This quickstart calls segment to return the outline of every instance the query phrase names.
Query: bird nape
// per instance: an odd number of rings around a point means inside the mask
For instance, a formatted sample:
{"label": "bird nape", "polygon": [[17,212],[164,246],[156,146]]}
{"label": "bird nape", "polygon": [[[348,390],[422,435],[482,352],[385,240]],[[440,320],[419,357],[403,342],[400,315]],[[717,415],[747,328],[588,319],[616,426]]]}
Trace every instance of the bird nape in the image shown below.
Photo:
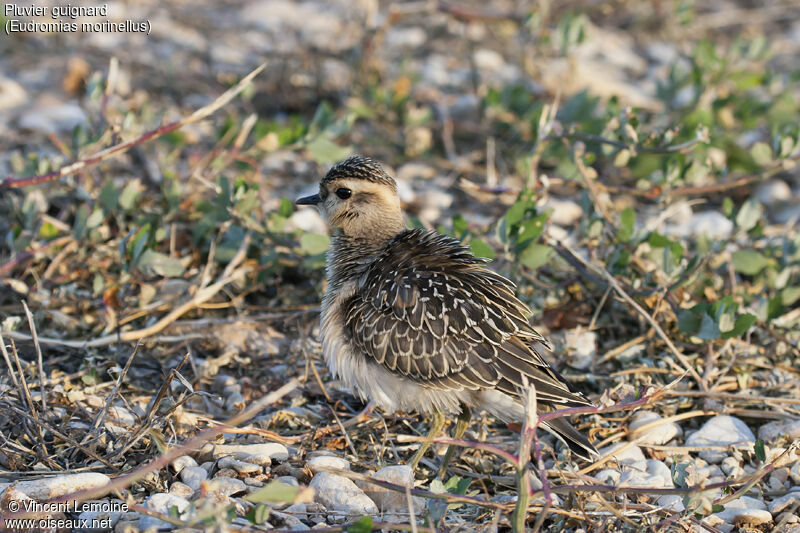
{"label": "bird nape", "polygon": [[[409,463],[415,467],[445,423],[445,416],[459,414],[454,437],[460,439],[469,424],[470,408],[486,411],[505,422],[521,422],[525,417],[521,391],[533,384],[539,413],[593,404],[574,389],[536,351],[535,344],[548,342],[527,321],[532,311],[515,296],[515,284],[490,269],[457,240],[425,229],[407,230],[395,182],[376,161],[362,157],[351,157],[333,166],[319,184],[319,193],[297,200],[298,205],[315,205],[334,232],[327,256],[327,288],[322,300],[321,335],[323,354],[332,373],[385,411],[416,411],[434,417],[427,439]],[[594,446],[563,417],[545,421],[541,426],[557,436],[578,456],[589,461],[597,454]],[[438,474],[442,474],[453,453],[450,447]]]}

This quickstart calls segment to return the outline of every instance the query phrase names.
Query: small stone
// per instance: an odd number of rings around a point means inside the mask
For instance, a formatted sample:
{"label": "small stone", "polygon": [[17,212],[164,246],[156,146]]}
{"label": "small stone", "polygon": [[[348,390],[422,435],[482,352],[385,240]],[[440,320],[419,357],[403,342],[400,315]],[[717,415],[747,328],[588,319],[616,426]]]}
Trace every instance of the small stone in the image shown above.
{"label": "small stone", "polygon": [[[361,485],[367,496],[375,503],[382,514],[387,515],[391,514],[401,518],[408,519],[408,501],[405,493],[395,491],[373,484],[366,482]],[[415,478],[412,469],[407,465],[396,465],[382,468],[374,474],[370,478],[406,487],[413,488]],[[415,515],[419,516],[425,508],[425,499],[418,497],[412,496]]]}
{"label": "small stone", "polygon": [[772,514],[776,514],[791,508],[796,502],[800,501],[800,492],[789,492],[789,493],[775,499],[769,505],[769,510]]}
{"label": "small stone", "polygon": [[208,491],[227,496],[231,496],[235,494],[246,492],[247,487],[243,481],[239,479],[223,476],[218,476],[207,482]]}
{"label": "small stone", "polygon": [[309,526],[304,523],[297,517],[287,513],[284,511],[271,510],[269,514],[283,521],[284,527],[292,531],[307,531],[311,529]]}
{"label": "small stone", "polygon": [[621,476],[621,472],[615,469],[603,469],[594,476],[603,483],[611,484],[615,485],[619,483],[619,480]]}
{"label": "small stone", "polygon": [[[752,449],[755,442],[755,437],[747,425],[739,419],[728,415],[717,415],[708,420],[701,428],[686,439],[686,446],[694,447],[713,446],[726,446],[736,444]],[[728,454],[724,452],[706,450],[699,453],[700,457],[710,463],[720,463]]]}
{"label": "small stone", "polygon": [[651,459],[647,459],[647,472],[653,477],[661,480],[662,485],[660,486],[671,488],[675,486],[672,478],[672,473],[669,467],[661,461]]}
{"label": "small stone", "polygon": [[725,504],[725,508],[723,511],[710,515],[722,521],[718,523],[735,523],[738,516],[743,515],[747,516],[754,511],[762,511],[768,514],[766,505],[760,500],[747,496],[743,496]]}
{"label": "small stone", "polygon": [[386,31],[385,42],[385,46],[389,49],[414,49],[423,45],[427,39],[427,34],[423,28],[418,26],[412,27],[400,27],[393,25]]}
{"label": "small stone", "polygon": [[31,130],[46,134],[72,131],[75,127],[87,123],[87,117],[85,113],[78,104],[74,102],[64,104],[44,105],[36,108],[26,113],[20,117],[18,125],[22,129]]}
{"label": "small stone", "polygon": [[261,472],[261,466],[248,462],[239,460],[232,457],[224,457],[219,460],[218,465],[222,468],[231,468],[240,474],[249,474]]}
{"label": "small stone", "polygon": [[169,493],[186,499],[190,499],[193,495],[195,491],[191,487],[184,483],[179,481],[176,481],[171,484],[169,489]]}
{"label": "small stone", "polygon": [[793,465],[790,470],[790,477],[794,483],[800,485],[800,461],[796,461]]}
{"label": "small stone", "polygon": [[555,224],[564,227],[573,227],[579,223],[584,216],[583,208],[575,201],[567,199],[561,199],[551,196],[540,206],[543,209],[552,209],[550,221]]}
{"label": "small stone", "polygon": [[657,505],[674,512],[683,512],[685,509],[683,502],[683,500],[680,496],[672,494],[668,494],[660,497],[656,500]]}
{"label": "small stone", "polygon": [[307,463],[307,465],[315,475],[324,469],[350,470],[350,463],[341,457],[321,455],[311,458]]}
{"label": "small stone", "polygon": [[778,179],[771,179],[759,184],[755,191],[755,195],[759,202],[767,206],[771,206],[777,203],[792,199],[792,192],[790,187],[785,181]]}
{"label": "small stone", "polygon": [[22,481],[18,482],[13,485],[17,491],[24,493],[29,497],[36,500],[47,500],[83,490],[100,487],[110,483],[110,479],[107,475],[100,473],[79,473],[77,474],[69,474],[39,479]]}
{"label": "small stone", "polygon": [[207,444],[202,448],[201,453],[205,456],[210,456],[216,459],[226,456],[232,456],[236,459],[247,460],[249,456],[256,455],[265,455],[271,458],[272,461],[282,462],[288,460],[289,454],[288,449],[283,444],[277,443],[262,443],[260,444],[232,444],[228,445],[220,444]]}
{"label": "small stone", "polygon": [[772,516],[769,511],[757,509],[746,509],[734,517],[733,523],[736,525],[743,525],[752,527],[770,523],[772,522]]}
{"label": "small stone", "polygon": [[325,506],[329,513],[329,520],[332,514],[335,521],[345,520],[349,518],[354,518],[366,515],[373,515],[378,513],[378,509],[374,502],[359,488],[351,480],[341,476],[325,472],[320,472],[314,476],[309,485],[315,492],[315,501]]}
{"label": "small stone", "polygon": [[786,437],[790,441],[794,439],[800,438],[800,419],[796,420],[782,420],[770,422],[760,427],[758,431],[758,437],[768,443],[772,443],[782,437]]}
{"label": "small stone", "polygon": [[586,330],[582,328],[576,328],[565,332],[564,341],[568,359],[567,364],[574,368],[584,370],[590,367],[595,357],[597,350],[597,335],[595,332]]}
{"label": "small stone", "polygon": [[316,209],[299,209],[292,214],[287,223],[287,230],[300,229],[306,232],[323,234],[327,233],[327,226],[324,220]]}
{"label": "small stone", "polygon": [[744,474],[744,470],[740,467],[740,461],[734,457],[729,456],[724,459],[720,465],[721,469],[725,475],[731,477],[736,478],[740,477]]}
{"label": "small stone", "polygon": [[203,468],[199,466],[186,466],[181,470],[180,475],[181,481],[194,490],[198,490],[202,482],[208,478],[208,472]]}
{"label": "small stone", "polygon": [[17,82],[9,78],[0,77],[0,111],[14,108],[23,104],[27,101],[28,97],[24,88]]}
{"label": "small stone", "polygon": [[[172,507],[176,508],[180,518],[184,518],[184,514],[188,509],[191,503],[186,499],[172,494],[164,493],[155,493],[148,497],[144,503],[145,507],[157,512],[169,515]],[[138,526],[141,531],[153,528],[159,529],[163,527],[172,527],[169,523],[152,516],[145,515],[140,518]]]}
{"label": "small stone", "polygon": [[635,414],[629,424],[629,429],[631,433],[631,438],[644,444],[661,445],[665,444],[682,433],[680,426],[673,422],[666,422],[655,425],[644,430],[638,429],[664,419],[655,412],[649,411],[640,411]]}
{"label": "small stone", "polygon": [[291,486],[295,486],[295,487],[299,486],[299,482],[295,477],[289,476],[281,476],[276,478],[276,480],[280,482]]}
{"label": "small stone", "polygon": [[247,478],[243,478],[243,481],[247,486],[259,488],[264,486],[266,484],[262,481],[251,477],[245,477]]}
{"label": "small stone", "polygon": [[[795,514],[791,514],[787,512],[782,512],[775,518],[776,522],[786,524],[800,524],[800,518]],[[779,529],[774,533],[800,533],[800,526],[797,526],[790,529],[788,528]]]}
{"label": "small stone", "polygon": [[185,467],[190,466],[199,466],[196,460],[190,456],[181,456],[172,461],[171,465],[175,471],[176,474],[179,474]]}
{"label": "small stone", "polygon": [[[599,452],[602,457],[614,451],[613,456],[617,463],[621,465],[632,465],[636,463],[641,462],[643,470],[645,467],[645,457],[639,446],[631,446],[627,443],[618,443],[602,448]],[[615,451],[624,447],[627,447],[619,452]]]}

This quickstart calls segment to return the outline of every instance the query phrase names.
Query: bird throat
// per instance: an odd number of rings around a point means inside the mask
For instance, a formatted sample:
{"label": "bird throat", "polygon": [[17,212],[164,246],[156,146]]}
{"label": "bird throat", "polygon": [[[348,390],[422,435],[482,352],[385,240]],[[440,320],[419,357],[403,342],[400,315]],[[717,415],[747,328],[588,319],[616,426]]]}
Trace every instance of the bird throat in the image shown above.
{"label": "bird throat", "polygon": [[395,238],[397,234],[373,235],[367,238],[350,236],[340,230],[336,230],[332,238],[331,245],[327,255],[327,276],[330,288],[338,287],[350,280],[360,277],[379,256],[390,242]]}

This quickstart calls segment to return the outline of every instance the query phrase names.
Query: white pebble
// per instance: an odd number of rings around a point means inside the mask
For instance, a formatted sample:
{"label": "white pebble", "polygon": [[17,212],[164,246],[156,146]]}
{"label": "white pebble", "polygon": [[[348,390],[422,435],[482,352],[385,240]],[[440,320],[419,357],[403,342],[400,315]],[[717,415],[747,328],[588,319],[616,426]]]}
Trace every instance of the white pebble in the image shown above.
{"label": "white pebble", "polygon": [[181,470],[180,475],[181,481],[194,490],[198,490],[202,482],[208,478],[208,472],[203,468],[199,466],[187,466]]}
{"label": "white pebble", "polygon": [[256,455],[266,455],[274,461],[281,462],[288,460],[289,454],[288,449],[283,444],[277,443],[261,443],[259,444],[232,444],[228,445],[220,444],[208,444],[203,447],[201,451],[204,455],[209,455],[216,459],[226,456],[232,456],[236,459],[247,460],[249,456]]}
{"label": "white pebble", "polygon": [[[381,512],[387,514],[403,514],[407,519],[408,511],[408,503],[405,493],[395,491],[373,484],[366,482],[361,485],[367,496],[371,498]],[[374,474],[370,478],[406,487],[413,488],[415,478],[412,469],[407,465],[396,465],[382,468]],[[418,517],[425,507],[425,500],[419,497],[411,496],[415,513]]]}
{"label": "white pebble", "polygon": [[681,428],[674,422],[667,422],[656,425],[643,430],[638,429],[664,419],[655,412],[649,411],[640,411],[634,415],[629,425],[629,429],[631,432],[631,438],[646,444],[661,445],[665,444],[677,436],[681,435]]}
{"label": "white pebble", "polygon": [[582,207],[575,201],[567,199],[562,199],[550,196],[546,201],[539,206],[540,209],[553,209],[550,220],[553,223],[560,226],[570,228],[575,226],[581,219],[585,215]]}
{"label": "white pebble", "polygon": [[247,487],[242,480],[225,476],[217,476],[208,482],[208,491],[226,496],[230,496],[247,491]]}
{"label": "white pebble", "polygon": [[[191,503],[184,498],[168,493],[155,493],[148,497],[144,503],[145,507],[161,513],[169,515],[172,507],[176,508],[179,514],[179,518],[183,518]],[[155,517],[145,515],[140,518],[138,528],[143,531],[154,527],[158,529],[172,525]]]}
{"label": "white pebble", "polygon": [[90,489],[100,487],[110,483],[110,479],[107,475],[100,473],[81,473],[77,474],[70,474],[32,480],[21,481],[13,485],[17,490],[36,500],[42,500],[55,498],[82,490]]}
{"label": "white pebble", "polygon": [[758,431],[758,437],[766,442],[772,442],[784,436],[790,440],[800,438],[800,419],[796,420],[782,420],[770,422],[760,427]]}
{"label": "white pebble", "polygon": [[682,497],[672,494],[666,494],[668,495],[663,495],[656,500],[657,505],[674,512],[681,512],[685,510]]}
{"label": "white pebble", "polygon": [[800,501],[800,492],[789,492],[789,493],[779,497],[769,503],[769,511],[773,514],[779,513],[793,506],[796,502]]}
{"label": "white pebble", "polygon": [[770,179],[759,184],[755,191],[755,195],[759,202],[766,206],[770,206],[780,202],[792,199],[792,192],[790,187],[785,181],[778,179]]}
{"label": "white pebble", "polygon": [[582,328],[576,328],[565,332],[564,339],[566,351],[568,355],[567,363],[574,368],[584,370],[590,367],[595,357],[597,350],[597,335],[595,332],[586,330]]}
{"label": "white pebble", "polygon": [[190,456],[181,456],[172,461],[171,465],[175,471],[176,474],[179,474],[185,467],[190,466],[199,466],[196,460]]}
{"label": "white pebble", "polygon": [[346,460],[340,457],[323,455],[312,457],[307,463],[308,466],[314,474],[316,474],[325,469],[350,470],[350,463]]}
{"label": "white pebble", "polygon": [[245,474],[260,473],[262,469],[259,465],[244,461],[239,460],[229,456],[230,457],[224,457],[219,460],[218,465],[221,468],[231,468],[241,474]]}
{"label": "white pebble", "polygon": [[[602,457],[613,452],[614,459],[621,465],[631,465],[638,462],[642,462],[644,464],[646,458],[641,450],[638,446],[631,446],[627,443],[618,443],[602,448],[599,452]],[[622,447],[627,446],[626,449],[619,451]]]}
{"label": "white pebble", "polygon": [[333,518],[337,521],[368,515],[378,514],[378,509],[374,502],[359,488],[351,480],[341,476],[324,472],[320,472],[314,476],[309,485],[315,492],[315,501],[325,506],[329,513],[333,512]]}
{"label": "white pebble", "polygon": [[[708,420],[701,428],[686,439],[686,446],[694,447],[711,446],[726,446],[734,444],[742,445],[746,448],[751,449],[755,441],[755,436],[746,424],[740,419],[727,415],[717,415]],[[700,457],[710,463],[720,463],[728,454],[724,452],[706,450],[699,453]]]}
{"label": "white pebble", "polygon": [[722,512],[714,513],[712,516],[718,519],[723,523],[729,524],[734,523],[739,516],[752,516],[752,512],[757,511],[761,511],[768,513],[766,505],[761,500],[747,496],[743,496],[725,504],[725,508]]}

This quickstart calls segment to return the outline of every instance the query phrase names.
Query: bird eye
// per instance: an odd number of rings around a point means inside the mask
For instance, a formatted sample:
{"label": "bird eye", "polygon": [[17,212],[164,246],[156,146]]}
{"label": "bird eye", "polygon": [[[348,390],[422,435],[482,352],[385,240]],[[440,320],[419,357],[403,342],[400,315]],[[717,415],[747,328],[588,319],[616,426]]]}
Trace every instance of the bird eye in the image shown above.
{"label": "bird eye", "polygon": [[352,193],[350,189],[344,188],[338,188],[335,192],[337,196],[341,199],[346,199],[350,197]]}

